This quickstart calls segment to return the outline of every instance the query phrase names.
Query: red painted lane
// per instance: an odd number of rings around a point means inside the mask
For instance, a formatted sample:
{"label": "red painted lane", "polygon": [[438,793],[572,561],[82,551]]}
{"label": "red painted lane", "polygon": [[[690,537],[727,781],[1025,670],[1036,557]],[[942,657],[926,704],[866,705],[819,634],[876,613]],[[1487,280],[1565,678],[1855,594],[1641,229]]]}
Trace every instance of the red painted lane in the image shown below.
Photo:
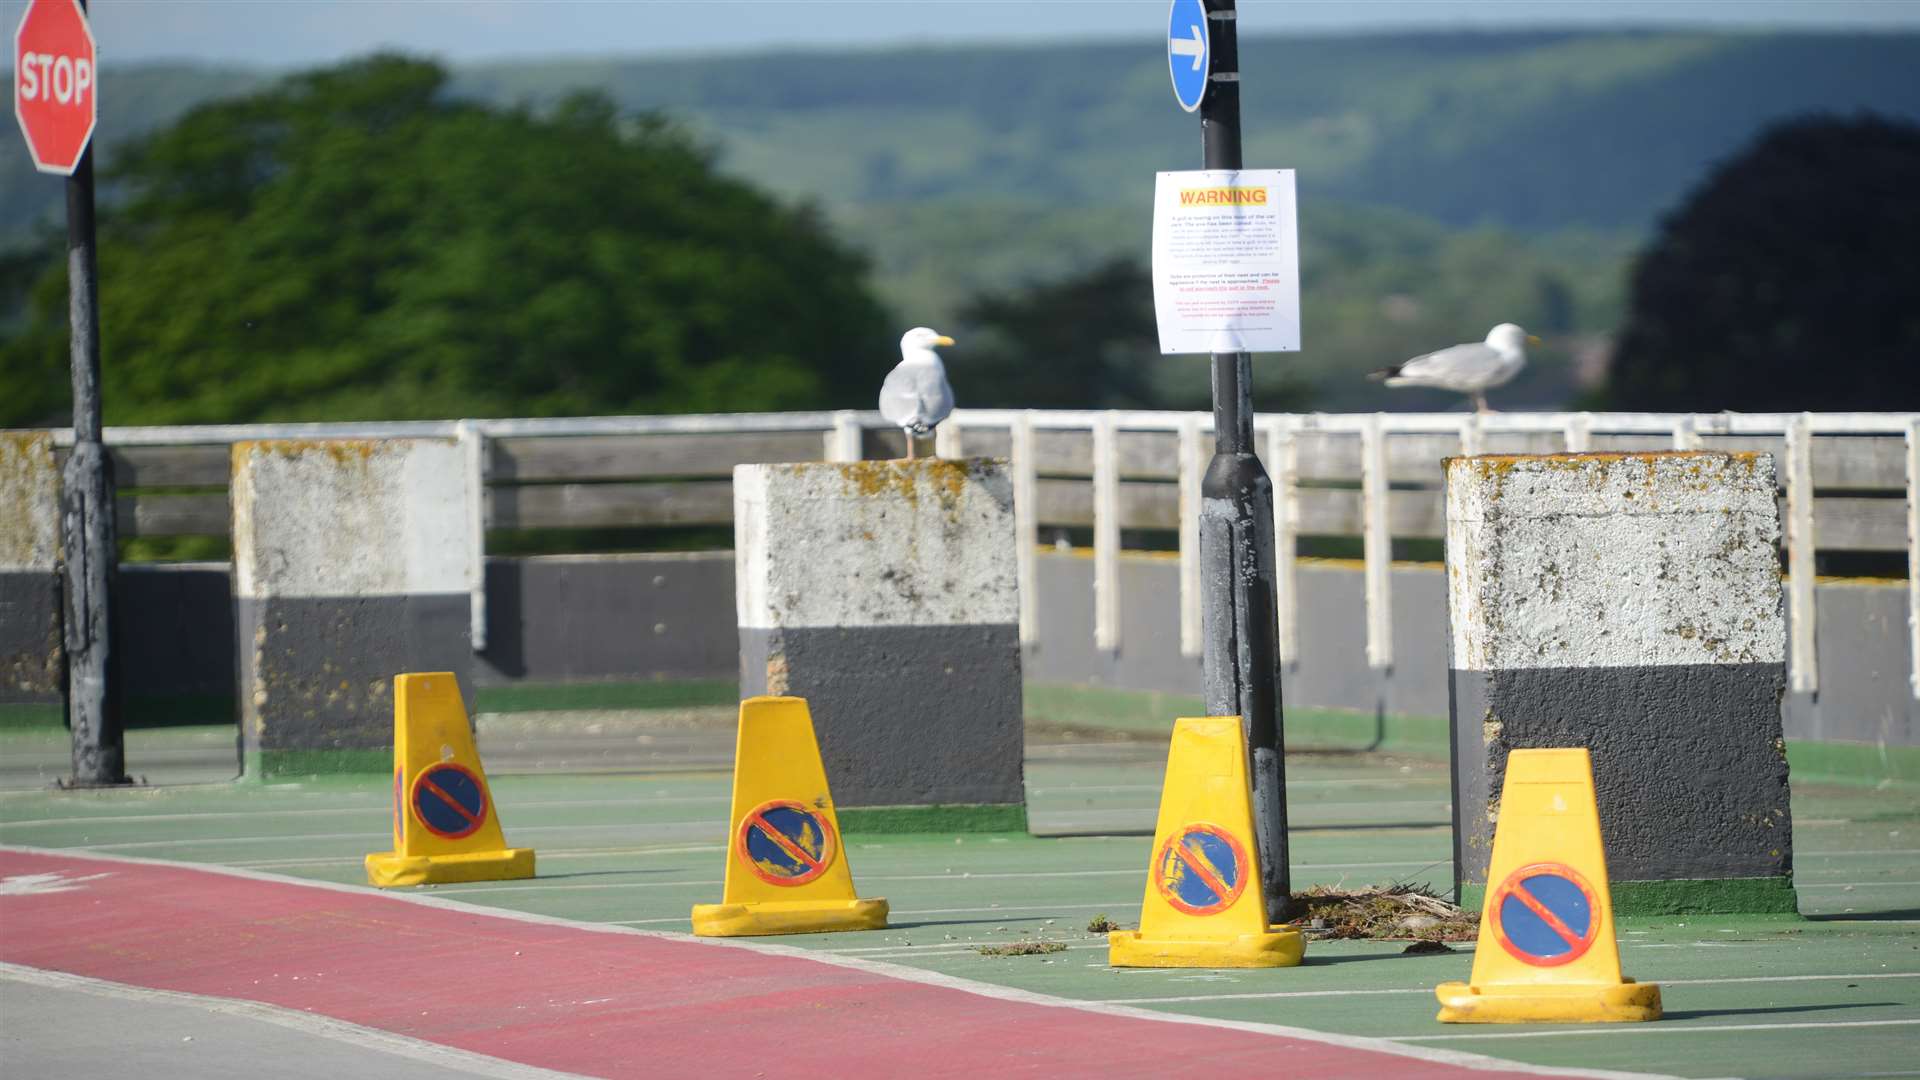
{"label": "red painted lane", "polygon": [[812,960],[684,940],[615,933],[431,906],[380,894],[237,876],[181,866],[76,858],[55,853],[0,851],[0,877],[53,873],[68,879],[104,874],[65,891],[0,896],[0,961],[132,985],[269,1003],[531,1065],[603,1076],[883,1077],[1280,1075],[1285,1076],[1430,1078],[1506,1075],[1387,1053],[1263,1033],[1141,1019],[1002,999]]}

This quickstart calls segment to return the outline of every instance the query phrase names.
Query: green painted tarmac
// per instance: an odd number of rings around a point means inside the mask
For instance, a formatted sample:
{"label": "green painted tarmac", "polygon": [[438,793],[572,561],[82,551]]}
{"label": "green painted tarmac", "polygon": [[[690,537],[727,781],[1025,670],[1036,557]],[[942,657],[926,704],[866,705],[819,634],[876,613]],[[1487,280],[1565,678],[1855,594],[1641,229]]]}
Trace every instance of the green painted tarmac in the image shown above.
{"label": "green painted tarmac", "polygon": [[[894,926],[885,932],[791,936],[780,941],[1080,999],[1125,1002],[1176,1013],[1287,1024],[1478,1052],[1521,1062],[1640,1070],[1690,1076],[1920,1077],[1920,786],[1795,786],[1797,881],[1803,918],[1621,919],[1626,973],[1662,985],[1667,1019],[1642,1025],[1460,1027],[1435,1023],[1434,984],[1468,977],[1471,945],[1446,955],[1402,956],[1403,943],[1314,941],[1301,968],[1248,972],[1118,970],[1105,965],[1104,939],[1084,930],[1093,915],[1137,921],[1163,762],[1163,744],[1034,732],[1026,771],[1034,835],[849,836],[849,857],[861,894],[890,899]],[[564,717],[482,718],[481,739],[510,843],[537,849],[541,876],[534,881],[440,887],[434,893],[487,906],[663,930],[686,930],[690,905],[719,899],[731,735],[722,716],[693,712],[664,723],[612,715],[569,724]],[[385,777],[336,777],[273,785],[233,783],[231,728],[131,732],[128,757],[149,788],[59,793],[43,786],[64,770],[63,732],[0,732],[0,842],[244,867],[337,882],[362,882],[361,856],[387,845],[390,805]],[[1432,759],[1344,753],[1292,755],[1288,764],[1294,886],[1412,881],[1451,888],[1447,768]],[[1049,956],[981,957],[977,946],[1038,938],[1066,944]]]}

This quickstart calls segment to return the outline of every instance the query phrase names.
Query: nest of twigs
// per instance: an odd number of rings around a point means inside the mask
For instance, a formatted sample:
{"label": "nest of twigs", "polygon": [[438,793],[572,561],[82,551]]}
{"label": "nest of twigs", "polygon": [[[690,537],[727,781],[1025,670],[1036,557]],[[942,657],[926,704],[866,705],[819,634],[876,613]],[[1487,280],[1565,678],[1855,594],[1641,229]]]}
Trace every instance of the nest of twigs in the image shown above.
{"label": "nest of twigs", "polygon": [[1311,938],[1362,939],[1429,941],[1468,941],[1477,940],[1479,913],[1466,910],[1438,896],[1424,885],[1400,885],[1345,889],[1322,885],[1293,895],[1296,917],[1289,921]]}

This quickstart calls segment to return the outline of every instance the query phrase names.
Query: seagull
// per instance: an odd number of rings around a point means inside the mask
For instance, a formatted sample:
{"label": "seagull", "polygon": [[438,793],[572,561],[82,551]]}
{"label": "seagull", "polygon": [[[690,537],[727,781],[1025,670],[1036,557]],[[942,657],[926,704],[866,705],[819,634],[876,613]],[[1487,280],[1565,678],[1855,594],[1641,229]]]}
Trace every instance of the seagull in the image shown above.
{"label": "seagull", "polygon": [[1393,387],[1405,386],[1432,387],[1457,391],[1471,395],[1479,412],[1491,412],[1485,398],[1485,390],[1507,383],[1526,365],[1525,344],[1541,344],[1539,337],[1529,335],[1517,324],[1503,323],[1491,328],[1483,343],[1465,343],[1416,357],[1405,362],[1370,374],[1369,378]]}
{"label": "seagull", "polygon": [[908,331],[900,340],[901,361],[887,376],[881,389],[878,406],[882,417],[905,431],[909,460],[915,457],[915,439],[925,437],[950,414],[954,406],[953,394],[940,359],[934,350],[935,345],[953,346],[953,339],[927,327],[917,327]]}

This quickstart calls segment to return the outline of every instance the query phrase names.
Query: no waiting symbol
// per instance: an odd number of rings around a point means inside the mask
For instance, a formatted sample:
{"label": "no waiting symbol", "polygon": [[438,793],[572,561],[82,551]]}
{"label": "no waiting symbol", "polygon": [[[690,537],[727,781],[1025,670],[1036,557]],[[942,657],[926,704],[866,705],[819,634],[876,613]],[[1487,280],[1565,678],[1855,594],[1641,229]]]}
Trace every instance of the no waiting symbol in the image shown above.
{"label": "no waiting symbol", "polygon": [[486,820],[487,804],[484,785],[474,773],[457,764],[441,763],[425,770],[414,780],[412,801],[416,816],[428,831],[445,839],[460,839],[477,831]]}
{"label": "no waiting symbol", "polygon": [[1568,964],[1588,952],[1598,935],[1598,904],[1590,884],[1574,869],[1558,863],[1536,863],[1515,871],[1497,888],[1492,906],[1495,936],[1509,954],[1531,966],[1550,967]]}
{"label": "no waiting symbol", "polygon": [[835,835],[824,814],[793,801],[777,800],[761,804],[743,817],[738,834],[737,845],[740,857],[756,876],[772,884],[783,886],[799,886],[814,880],[824,873],[833,860],[835,849]]}
{"label": "no waiting symbol", "polygon": [[1176,909],[1193,915],[1213,915],[1225,910],[1241,895],[1246,883],[1250,863],[1243,845],[1228,831],[1212,824],[1191,824],[1173,835],[1163,847],[1155,863],[1155,882],[1162,896]]}

